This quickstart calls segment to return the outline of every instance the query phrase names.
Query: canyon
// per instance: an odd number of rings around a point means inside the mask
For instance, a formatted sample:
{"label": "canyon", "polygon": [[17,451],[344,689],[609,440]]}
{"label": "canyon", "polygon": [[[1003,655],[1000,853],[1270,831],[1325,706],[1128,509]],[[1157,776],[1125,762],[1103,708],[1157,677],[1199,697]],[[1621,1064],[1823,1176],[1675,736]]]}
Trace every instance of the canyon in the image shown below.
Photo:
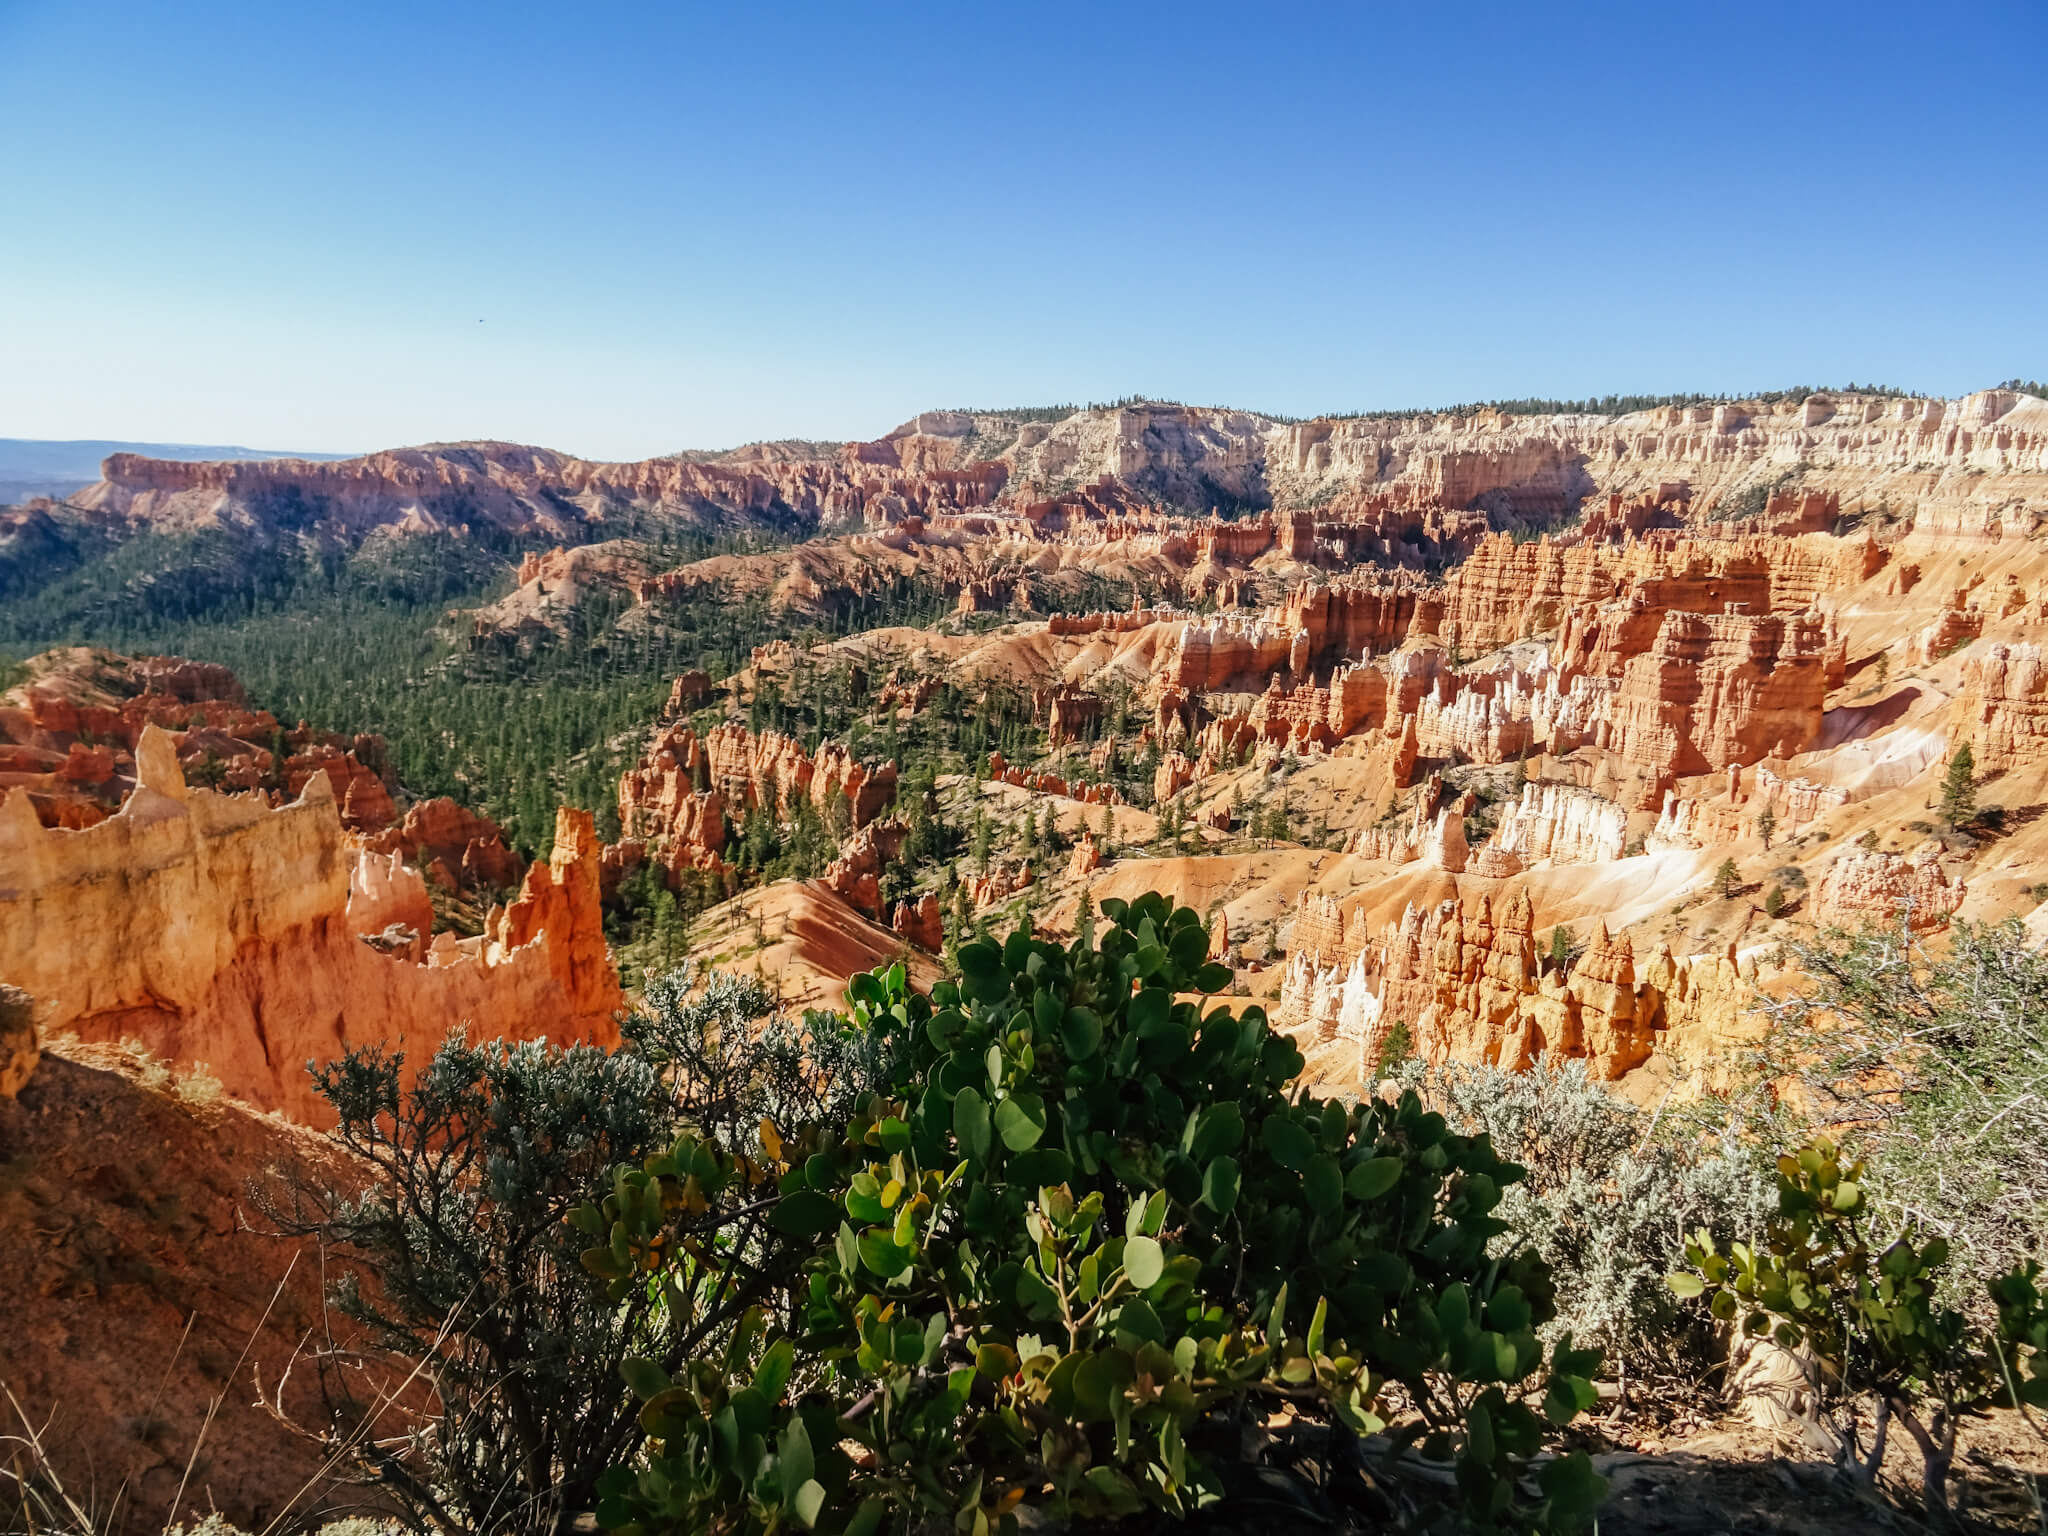
{"label": "canyon", "polygon": [[[555,543],[521,558],[508,591],[461,619],[471,648],[556,643],[594,602],[623,633],[666,623],[706,593],[798,610],[894,581],[930,584],[953,618],[811,644],[811,662],[887,668],[878,718],[914,721],[940,688],[1026,687],[1044,739],[1037,761],[967,763],[945,780],[947,806],[1041,806],[1073,857],[1024,850],[936,885],[895,874],[907,842],[896,762],[870,748],[741,723],[807,654],[778,640],[730,675],[678,669],[663,714],[617,779],[612,841],[566,811],[548,855],[528,863],[493,822],[449,796],[407,798],[382,739],[278,722],[217,665],[74,649],[40,655],[0,703],[0,789],[10,853],[2,978],[34,995],[43,1033],[141,1040],[177,1060],[204,1061],[252,1103],[316,1115],[296,1062],[473,1018],[509,1034],[608,1040],[625,999],[603,932],[630,878],[723,901],[753,878],[734,856],[741,827],[815,819],[839,850],[812,878],[885,946],[942,947],[952,902],[987,913],[1021,898],[1050,913],[1144,873],[1168,884],[1215,860],[1231,932],[1266,931],[1285,964],[1246,974],[1303,1037],[1346,1044],[1357,1077],[1397,1016],[1429,1057],[1527,1062],[1540,1051],[1585,1054],[1615,1079],[1662,1055],[1700,1066],[1694,963],[1724,978],[1726,941],[1678,922],[1721,849],[1758,861],[1778,828],[1813,922],[1907,912],[1926,928],[2014,886],[1941,841],[1823,853],[1820,844],[1912,794],[1964,742],[1987,776],[2018,779],[2048,768],[2044,611],[2030,533],[2048,511],[2048,401],[1997,389],[1950,402],[1838,394],[1594,416],[1441,415],[1283,422],[1249,413],[1139,403],[1040,420],[933,411],[870,443],[778,444],[609,466],[505,444],[439,445],[344,460],[183,463],[120,455],[63,509],[132,531],[285,530],[355,541],[485,529]],[[664,569],[630,528],[654,515],[707,527],[756,526],[809,535],[788,552],[713,554]],[[122,935],[88,966],[64,966],[34,936],[56,923]],[[1567,973],[1535,964],[1529,924],[1565,920],[1584,951]],[[1089,817],[1119,811],[1152,834],[1174,813],[1170,856],[1117,845]],[[1277,847],[1246,812],[1288,781],[1304,787]],[[440,930],[428,884],[489,909],[470,938]],[[1245,836],[1269,842],[1266,878],[1228,871]],[[96,912],[110,871],[120,877],[137,922]],[[1347,904],[1339,940],[1306,916],[1309,897]],[[1104,578],[1133,595],[1123,610],[1078,604]],[[1109,740],[1111,697],[1135,727]]]}
{"label": "canyon", "polygon": [[[758,978],[782,1011],[838,1007],[849,976],[894,961],[927,986],[974,932],[1079,933],[1106,901],[1157,888],[1204,914],[1235,1005],[1263,1007],[1321,1091],[1372,1093],[1402,1058],[1523,1070],[1567,1060],[1637,1104],[1682,1104],[1737,1084],[1805,945],[1836,928],[1900,927],[1938,948],[1961,923],[2048,919],[2048,400],[1999,389],[1948,401],[1836,393],[1592,416],[1473,412],[1307,421],[1144,403],[1038,419],[933,411],[870,443],[778,444],[612,465],[506,444],[437,445],[343,460],[180,463],[116,454],[87,490],[0,513],[0,582],[57,556],[78,528],[131,550],[288,548],[372,563],[489,551],[494,579],[421,602],[417,658],[354,657],[415,687],[508,683],[504,718],[430,720],[466,750],[438,758],[379,718],[301,720],[214,658],[116,652],[70,621],[0,671],[0,1130],[55,1168],[104,1164],[106,1135],[171,1137],[208,1229],[187,1255],[233,1278],[200,1305],[209,1337],[254,1330],[269,1361],[289,1340],[250,1317],[290,1260],[285,1243],[248,1231],[233,1191],[247,1160],[324,1169],[332,1114],[308,1070],[356,1048],[402,1052],[409,1078],[446,1034],[619,1048],[647,981],[681,963]],[[547,667],[576,652],[633,712],[585,731],[574,763],[491,758],[536,715],[588,702]],[[112,1389],[66,1353],[98,1302],[18,1298],[38,1320],[29,1381],[92,1401]],[[243,1472],[253,1519],[306,1481],[290,1445],[247,1424],[273,1466]],[[48,1223],[54,1185],[0,1189],[0,1220]],[[89,1434],[81,1450],[163,1483],[165,1459]],[[1962,747],[1974,808],[1944,817],[1944,778]],[[145,1244],[115,1200],[89,1226]],[[187,1271],[174,1266],[145,1302],[165,1317]]]}

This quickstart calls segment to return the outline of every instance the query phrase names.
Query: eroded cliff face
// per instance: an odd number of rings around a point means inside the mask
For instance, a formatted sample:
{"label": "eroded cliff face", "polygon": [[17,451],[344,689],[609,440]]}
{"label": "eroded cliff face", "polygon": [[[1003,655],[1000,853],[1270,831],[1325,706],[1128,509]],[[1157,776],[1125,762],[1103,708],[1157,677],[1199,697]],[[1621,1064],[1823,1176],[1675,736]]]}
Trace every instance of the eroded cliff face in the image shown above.
{"label": "eroded cliff face", "polygon": [[1640,808],[1654,807],[1677,778],[1756,762],[1767,756],[1793,757],[1818,738],[1828,688],[1827,653],[1832,637],[1821,615],[1697,614],[1674,610],[1667,613],[1650,648],[1627,662],[1605,718],[1600,742],[1641,775],[1634,803]]}
{"label": "eroded cliff face", "polygon": [[722,723],[700,737],[692,727],[677,720],[658,730],[638,763],[622,775],[617,795],[625,837],[645,845],[673,880],[692,870],[723,873],[727,817],[737,822],[756,811],[786,822],[806,811],[816,813],[828,827],[843,825],[850,832],[866,827],[894,800],[898,772],[895,763],[856,761],[842,742],[824,741],[814,757],[795,739],[775,730],[757,735],[735,722]]}
{"label": "eroded cliff face", "polygon": [[1840,856],[1825,872],[1816,890],[1816,915],[1819,921],[1852,928],[1867,922],[1898,923],[1923,931],[1940,926],[1960,907],[1966,893],[1963,882],[1950,877],[1941,867],[1942,848],[1938,843],[1923,844],[1910,858],[1878,852],[1851,852]]}
{"label": "eroded cliff face", "polygon": [[401,856],[408,863],[450,889],[498,891],[519,885],[524,863],[506,843],[502,829],[488,817],[472,811],[446,796],[411,804],[399,822],[366,838],[365,846],[376,852]]}
{"label": "eroded cliff face", "polygon": [[1540,1057],[1584,1060],[1595,1078],[1617,1080],[1661,1054],[1696,1068],[1730,1064],[1725,1047],[1761,1029],[1746,974],[1729,953],[1677,960],[1660,947],[1639,964],[1630,938],[1597,925],[1586,949],[1567,972],[1540,959],[1529,897],[1519,891],[1447,899],[1424,909],[1410,904],[1399,919],[1376,932],[1328,898],[1303,897],[1274,1022],[1298,1035],[1325,1076],[1367,1080],[1394,1023],[1408,1022],[1418,1054],[1432,1063],[1464,1062],[1524,1071]]}
{"label": "eroded cliff face", "polygon": [[[1045,532],[1154,502],[1197,513],[1217,507],[1310,510],[1351,526],[1335,535],[1274,523],[1269,545],[1298,559],[1326,537],[1350,544],[1347,554],[1398,563],[1404,545],[1449,551],[1473,531],[1441,519],[1475,507],[1518,518],[1550,518],[1594,496],[1622,496],[1653,506],[1681,492],[1702,508],[1799,465],[1800,491],[1851,511],[1880,503],[1917,504],[1926,530],[1979,539],[2026,529],[2048,506],[2048,401],[1995,389],[1952,401],[1818,394],[1801,401],[1662,408],[1619,416],[1430,415],[1285,423],[1244,411],[1149,404],[1077,412],[1054,424],[951,412],[927,412],[880,440],[793,451],[681,455],[627,463],[595,463],[545,449],[489,442],[403,448],[350,460],[189,463],[115,455],[73,505],[118,524],[173,529],[225,525],[362,535],[373,529],[428,530],[487,524],[525,536],[587,542],[628,511],[706,522],[768,521],[803,530],[898,527],[1004,505]],[[1204,557],[1238,535],[1211,536]]]}
{"label": "eroded cliff face", "polygon": [[1613,417],[1590,415],[1516,416],[1493,412],[1280,423],[1251,413],[1146,404],[1078,412],[1057,423],[1016,424],[958,413],[928,413],[892,433],[896,461],[938,461],[985,454],[1005,464],[1016,488],[1052,486],[1107,477],[1163,498],[1197,506],[1226,496],[1256,505],[1323,506],[1381,494],[1412,505],[1492,506],[1548,514],[1598,491],[1656,498],[1674,485],[1707,502],[1803,463],[1802,491],[1835,494],[1843,505],[1917,501],[1963,528],[1985,531],[2018,492],[2027,512],[2048,511],[2040,477],[2048,471],[2048,401],[1992,389],[1952,401],[1819,393],[1800,401],[1664,407]]}
{"label": "eroded cliff face", "polygon": [[316,774],[326,774],[344,821],[353,831],[373,832],[388,826],[397,812],[384,741],[375,735],[347,736],[299,724],[288,729],[266,712],[251,709],[240,683],[227,667],[164,657],[130,657],[76,646],[45,652],[28,662],[28,678],[0,697],[0,794],[24,789],[46,826],[86,827],[109,815],[135,787],[135,753],[143,730],[152,726],[171,733],[177,756],[193,781],[228,790],[261,791],[277,803],[298,795]]}
{"label": "eroded cliff face", "polygon": [[312,1090],[305,1063],[333,1059],[354,1045],[403,1048],[414,1067],[458,1024],[485,1035],[615,1044],[622,997],[601,933],[597,850],[587,813],[562,811],[552,860],[529,869],[520,898],[494,917],[485,938],[463,941],[444,933],[427,946],[365,944],[409,913],[417,924],[426,900],[418,875],[390,857],[351,846],[326,775],[315,773],[297,799],[281,807],[186,785],[171,735],[150,725],[137,740],[135,790],[114,816],[83,830],[45,828],[20,788],[0,803],[0,977],[36,998],[43,1035],[139,1041],[156,1055],[180,1064],[205,1063],[238,1098],[318,1124],[330,1118]]}
{"label": "eroded cliff face", "polygon": [[1992,644],[1965,662],[1961,689],[1954,707],[1954,745],[1970,744],[1978,771],[1999,772],[2048,763],[2048,658],[2038,644]]}
{"label": "eroded cliff face", "polygon": [[331,463],[299,460],[179,462],[118,453],[105,461],[102,480],[71,499],[75,505],[114,519],[168,531],[225,525],[329,529],[358,537],[377,527],[419,532],[483,523],[529,537],[580,537],[625,509],[666,512],[690,521],[787,520],[805,528],[988,503],[1003,486],[1006,471],[999,464],[933,473],[894,471],[853,456],[781,461],[671,457],[624,463],[594,463],[550,450],[489,442],[409,447]]}

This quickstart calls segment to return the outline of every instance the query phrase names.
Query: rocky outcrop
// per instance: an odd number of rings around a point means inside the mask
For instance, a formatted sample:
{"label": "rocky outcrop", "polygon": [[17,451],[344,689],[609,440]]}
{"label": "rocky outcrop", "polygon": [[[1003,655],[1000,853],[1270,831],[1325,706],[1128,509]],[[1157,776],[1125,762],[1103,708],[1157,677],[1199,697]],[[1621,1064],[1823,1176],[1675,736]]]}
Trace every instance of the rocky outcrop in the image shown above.
{"label": "rocky outcrop", "polygon": [[843,844],[839,855],[824,871],[820,882],[865,916],[879,921],[883,916],[880,882],[886,867],[898,857],[906,831],[904,823],[893,819],[869,824],[853,833]]}
{"label": "rocky outcrop", "polygon": [[174,530],[262,521],[287,506],[296,518],[359,537],[375,529],[458,529],[480,523],[523,536],[566,539],[604,526],[608,515],[629,508],[709,525],[745,518],[804,526],[886,524],[913,515],[986,506],[1003,487],[1007,473],[999,463],[958,470],[904,469],[857,451],[779,460],[738,454],[598,464],[546,449],[483,442],[401,449],[330,462],[296,460],[184,462],[117,454],[105,461],[102,481],[72,498],[75,506],[129,523]]}
{"label": "rocky outcrop", "polygon": [[115,816],[81,831],[45,829],[20,789],[0,803],[0,977],[39,998],[46,1034],[68,1031],[88,1040],[136,1039],[158,1056],[182,1064],[204,1063],[239,1098],[319,1123],[329,1118],[304,1068],[355,1046],[404,1044],[414,1065],[456,1024],[493,1036],[615,1043],[621,996],[602,935],[595,840],[586,813],[563,811],[551,861],[530,868],[519,900],[493,915],[481,939],[436,935],[423,963],[358,942],[362,922],[376,923],[391,907],[369,875],[356,882],[364,916],[350,920],[351,882],[362,858],[390,860],[349,847],[328,779],[316,774],[296,801],[281,807],[186,786],[170,734],[151,727],[136,747],[138,787]]}
{"label": "rocky outcrop", "polygon": [[1629,937],[1599,928],[1570,974],[1561,976],[1539,958],[1529,897],[1516,893],[1466,902],[1453,897],[1426,909],[1409,905],[1400,919],[1376,933],[1327,898],[1305,896],[1295,919],[1275,1022],[1308,1041],[1342,1046],[1329,1075],[1365,1079],[1377,1058],[1379,1043],[1396,1022],[1407,1022],[1419,1054],[1433,1062],[1465,1061],[1525,1070],[1540,1057],[1583,1059],[1598,1079],[1619,1079],[1662,1052],[1683,1060],[1689,1069],[1707,1066],[1715,1047],[1738,1031],[1737,1020],[1749,1006],[1747,980],[1717,958],[1679,963],[1660,947],[1639,970]]}
{"label": "rocky outcrop", "polygon": [[1917,931],[1941,926],[1960,906],[1965,894],[1963,882],[1950,879],[1941,867],[1941,844],[1929,841],[1908,858],[1877,852],[1853,852],[1842,855],[1823,873],[1814,893],[1816,921],[1853,928],[1868,922],[1903,921]]}
{"label": "rocky outcrop", "polygon": [[529,865],[517,899],[495,913],[496,923],[486,923],[487,955],[509,956],[538,948],[543,954],[569,1019],[610,1019],[623,1008],[624,1000],[604,935],[601,905],[599,844],[591,812],[564,806],[558,810],[553,845],[548,862]]}
{"label": "rocky outcrop", "polygon": [[967,892],[970,904],[978,912],[1003,903],[1035,882],[1032,867],[1028,861],[1014,864],[1000,861],[991,865],[986,874],[970,876],[967,883]]}
{"label": "rocky outcrop", "polygon": [[1185,754],[1171,750],[1163,756],[1154,772],[1153,792],[1155,804],[1163,804],[1193,781],[1195,764]]}
{"label": "rocky outcrop", "polygon": [[1511,876],[1541,863],[1580,864],[1601,863],[1620,858],[1624,851],[1626,816],[1621,807],[1585,791],[1562,785],[1529,783],[1503,816],[1490,842],[1482,849],[1472,867],[1475,873],[1495,877]]}
{"label": "rocky outcrop", "polygon": [[1102,866],[1101,850],[1092,833],[1084,829],[1071,851],[1065,873],[1066,879],[1070,881],[1084,879]]}
{"label": "rocky outcrop", "polygon": [[622,774],[617,795],[623,838],[643,847],[668,873],[671,885],[691,870],[722,871],[726,831],[725,801],[720,792],[709,787],[711,776],[708,758],[693,729],[683,723],[663,727],[635,766]]}
{"label": "rocky outcrop", "polygon": [[[350,872],[345,915],[349,930],[387,952],[402,952],[415,961],[422,958],[435,920],[424,878],[397,853],[381,854],[365,850],[357,857]],[[403,941],[393,929],[408,935]]]}
{"label": "rocky outcrop", "polygon": [[33,1000],[28,993],[16,987],[0,984],[0,1099],[12,1099],[26,1085],[40,1058],[40,1043],[35,1024]]}
{"label": "rocky outcrop", "polygon": [[927,892],[914,901],[899,901],[894,908],[891,926],[905,941],[936,955],[943,947],[945,938],[942,914],[937,895]]}
{"label": "rocky outcrop", "polygon": [[1986,620],[1983,604],[1971,601],[1965,588],[1956,588],[1931,621],[1912,639],[1910,653],[1916,665],[1929,665],[1970,643],[1982,634]]}
{"label": "rocky outcrop", "polygon": [[1791,757],[1809,748],[1818,738],[1827,691],[1827,654],[1834,636],[1817,613],[1792,616],[1696,613],[1667,612],[1649,649],[1627,662],[1598,741],[1640,772],[1639,808],[1655,807],[1675,778],[1753,762],[1767,756]]}
{"label": "rocky outcrop", "polygon": [[506,844],[502,830],[488,817],[472,811],[449,798],[439,797],[411,804],[399,823],[367,838],[365,846],[374,851],[400,857],[448,889],[493,893],[518,884],[524,863]]}
{"label": "rocky outcrop", "polygon": [[[833,740],[822,743],[815,762],[796,739],[772,729],[757,736],[742,725],[730,722],[715,727],[703,738],[702,751],[711,788],[719,791],[729,812],[737,817],[758,809],[785,821],[796,817],[799,804],[806,801],[830,823],[835,799],[841,800],[854,828],[867,824],[894,800],[896,765],[855,762],[846,746]],[[679,760],[694,762],[692,750],[682,739],[696,740],[686,729],[672,728],[662,739],[673,743]]]}
{"label": "rocky outcrop", "polygon": [[1964,662],[1962,689],[1953,707],[1953,747],[1969,743],[1977,772],[1983,774],[2034,766],[2048,760],[2048,658],[2037,644],[1991,644]]}
{"label": "rocky outcrop", "polygon": [[268,713],[250,709],[241,685],[226,667],[163,657],[133,658],[75,646],[32,657],[27,681],[0,698],[0,793],[25,788],[46,826],[78,828],[103,820],[134,789],[134,753],[144,729],[153,726],[170,733],[178,757],[192,781],[221,789],[261,791],[277,803],[300,793],[316,773],[328,776],[345,824],[353,831],[377,832],[394,819],[393,781],[383,740],[375,735],[342,735],[301,724],[286,730]]}
{"label": "rocky outcrop", "polygon": [[1889,553],[1871,539],[1794,538],[1735,532],[1656,530],[1613,543],[1542,538],[1528,543],[1493,534],[1444,582],[1439,615],[1429,632],[1471,655],[1562,629],[1559,665],[1612,675],[1634,647],[1613,630],[1589,629],[1583,616],[1607,603],[1623,603],[1644,636],[1652,636],[1668,611],[1786,613],[1803,611],[1822,595],[1864,580],[1882,568]]}
{"label": "rocky outcrop", "polygon": [[1084,783],[1078,780],[1071,783],[1058,775],[1047,772],[1031,772],[1009,765],[999,751],[989,753],[988,776],[991,781],[1062,798],[1069,798],[1086,804],[1119,806],[1124,803],[1121,793],[1112,785]]}
{"label": "rocky outcrop", "polygon": [[736,723],[720,724],[700,739],[690,726],[677,720],[662,728],[638,763],[621,776],[618,807],[624,836],[646,844],[652,857],[667,870],[672,884],[690,870],[722,872],[728,818],[737,821],[756,811],[787,822],[806,809],[854,831],[871,823],[894,799],[897,773],[894,763],[857,762],[843,743],[824,741],[814,760],[794,738],[772,730],[758,736]]}

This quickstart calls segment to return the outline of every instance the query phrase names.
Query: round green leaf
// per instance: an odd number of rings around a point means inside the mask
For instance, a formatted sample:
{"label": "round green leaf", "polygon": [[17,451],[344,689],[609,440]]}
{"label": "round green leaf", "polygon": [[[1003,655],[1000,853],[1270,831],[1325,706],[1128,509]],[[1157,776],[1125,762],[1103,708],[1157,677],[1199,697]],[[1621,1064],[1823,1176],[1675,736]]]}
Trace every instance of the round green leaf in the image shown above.
{"label": "round green leaf", "polygon": [[1140,1235],[1126,1239],[1123,1262],[1126,1275],[1138,1289],[1146,1289],[1156,1283],[1164,1274],[1165,1258],[1163,1248],[1155,1238]]}
{"label": "round green leaf", "polygon": [[1266,1148],[1281,1165],[1297,1172],[1304,1170],[1315,1153],[1315,1144],[1312,1136],[1304,1127],[1284,1113],[1274,1113],[1266,1119],[1262,1127],[1262,1140]]}
{"label": "round green leaf", "polygon": [[786,1196],[777,1203],[770,1215],[770,1224],[776,1230],[791,1236],[816,1236],[832,1230],[839,1222],[839,1206],[830,1197],[815,1190],[805,1189]]}
{"label": "round green leaf", "polygon": [[1209,943],[1208,936],[1199,926],[1187,926],[1176,929],[1169,942],[1169,951],[1174,961],[1184,969],[1192,969],[1202,964],[1206,957]]}
{"label": "round green leaf", "polygon": [[1304,1172],[1304,1191],[1310,1209],[1319,1215],[1327,1215],[1339,1209],[1343,1203],[1344,1189],[1343,1177],[1333,1157],[1325,1155],[1311,1161]]}
{"label": "round green leaf", "polygon": [[1230,1100],[1222,1100],[1202,1110],[1189,1152],[1198,1163],[1203,1163],[1220,1154],[1234,1151],[1244,1137],[1244,1124],[1242,1112],[1238,1104]]}
{"label": "round green leaf", "polygon": [[1400,1180],[1404,1165],[1400,1157],[1379,1157],[1364,1161],[1353,1166],[1346,1177],[1345,1184],[1346,1191],[1353,1199],[1364,1201],[1377,1198],[1392,1189]]}
{"label": "round green leaf", "polygon": [[862,1234],[858,1240],[858,1251],[864,1265],[883,1279],[891,1279],[902,1273],[909,1267],[912,1256],[909,1249],[897,1246],[888,1233],[879,1229],[874,1229]]}
{"label": "round green leaf", "polygon": [[1042,1101],[1034,1095],[1017,1095],[1002,1101],[995,1110],[995,1127],[1006,1147],[1015,1152],[1021,1152],[1035,1145],[1045,1131],[1045,1113]]}
{"label": "round green leaf", "polygon": [[987,1102],[978,1090],[970,1085],[955,1095],[952,1107],[953,1127],[962,1151],[978,1161],[986,1163],[991,1150],[991,1127]]}
{"label": "round green leaf", "polygon": [[1204,1172],[1202,1188],[1202,1202],[1221,1215],[1228,1215],[1237,1202],[1240,1185],[1240,1169],[1235,1159],[1227,1155],[1217,1157],[1208,1164]]}

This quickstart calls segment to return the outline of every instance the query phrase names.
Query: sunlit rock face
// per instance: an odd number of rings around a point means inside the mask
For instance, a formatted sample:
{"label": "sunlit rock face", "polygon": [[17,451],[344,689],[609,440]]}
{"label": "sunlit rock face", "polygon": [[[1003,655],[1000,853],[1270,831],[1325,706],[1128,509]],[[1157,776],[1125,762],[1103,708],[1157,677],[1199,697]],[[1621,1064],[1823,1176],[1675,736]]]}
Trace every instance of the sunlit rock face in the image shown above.
{"label": "sunlit rock face", "polygon": [[[43,827],[21,789],[0,805],[0,977],[37,998],[43,1032],[112,1041],[132,1038],[174,1064],[206,1064],[233,1095],[317,1123],[328,1117],[304,1068],[360,1045],[403,1046],[414,1066],[456,1025],[493,1036],[615,1044],[623,999],[601,930],[598,845],[587,813],[562,811],[551,857],[529,868],[517,899],[492,914],[480,938],[426,937],[431,915],[418,874],[398,859],[351,845],[326,775],[316,773],[296,800],[282,807],[185,785],[171,735],[151,726],[135,750],[138,787],[113,817],[81,831]],[[417,944],[370,945],[395,925],[412,928]]]}

